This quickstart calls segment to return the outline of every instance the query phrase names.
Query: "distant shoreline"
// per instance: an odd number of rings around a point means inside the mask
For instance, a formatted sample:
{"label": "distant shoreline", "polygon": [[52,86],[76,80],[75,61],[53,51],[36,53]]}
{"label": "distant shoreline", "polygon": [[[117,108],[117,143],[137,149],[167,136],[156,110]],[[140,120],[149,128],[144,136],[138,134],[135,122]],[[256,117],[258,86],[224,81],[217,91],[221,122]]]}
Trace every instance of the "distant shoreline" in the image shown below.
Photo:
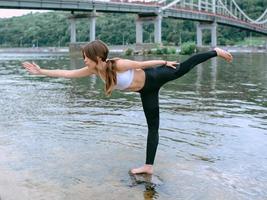
{"label": "distant shoreline", "polygon": [[3,53],[67,53],[69,52],[69,48],[67,47],[35,47],[23,48],[19,48],[15,47],[13,48],[0,48],[0,54]]}
{"label": "distant shoreline", "polygon": [[[29,53],[40,53],[45,54],[56,53],[60,54],[65,53],[69,53],[69,47],[32,47],[28,48],[0,48],[0,54],[8,53],[11,54],[17,54],[24,53],[22,54]],[[222,48],[234,53],[267,53],[267,49],[266,49],[262,47],[255,47],[237,46],[219,46]],[[110,46],[110,52],[113,53],[122,53],[128,48],[132,48],[132,45],[126,46],[119,45],[117,46]],[[200,49],[208,49],[212,48],[207,46]],[[174,47],[176,48],[178,53],[180,51],[180,47]]]}

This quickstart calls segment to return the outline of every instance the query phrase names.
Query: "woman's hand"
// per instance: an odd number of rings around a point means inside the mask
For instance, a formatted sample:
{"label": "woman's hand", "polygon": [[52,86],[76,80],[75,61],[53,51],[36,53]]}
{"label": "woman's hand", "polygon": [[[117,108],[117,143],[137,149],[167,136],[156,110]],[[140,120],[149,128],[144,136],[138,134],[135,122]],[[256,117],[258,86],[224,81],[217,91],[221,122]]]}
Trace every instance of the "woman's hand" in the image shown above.
{"label": "woman's hand", "polygon": [[165,65],[174,69],[176,69],[176,65],[180,64],[174,61],[166,61],[166,64]]}
{"label": "woman's hand", "polygon": [[25,69],[31,74],[36,75],[42,75],[41,70],[41,69],[38,65],[33,62],[34,63],[27,62],[23,62],[22,64]]}

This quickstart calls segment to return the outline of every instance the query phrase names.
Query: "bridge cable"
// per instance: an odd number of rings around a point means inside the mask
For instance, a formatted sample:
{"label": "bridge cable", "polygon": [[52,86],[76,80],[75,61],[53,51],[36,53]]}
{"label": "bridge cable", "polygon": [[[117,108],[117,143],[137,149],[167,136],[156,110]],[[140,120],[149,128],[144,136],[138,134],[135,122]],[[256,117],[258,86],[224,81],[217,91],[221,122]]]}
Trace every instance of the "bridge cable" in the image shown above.
{"label": "bridge cable", "polygon": [[[263,24],[267,23],[267,19],[264,20],[259,22],[260,21],[256,21],[260,19],[259,18],[256,20],[251,19],[248,15],[246,15],[243,11],[238,5],[235,1],[236,0],[232,0],[232,1],[235,5],[237,9],[238,9],[241,14],[243,14],[244,17],[250,21],[252,22],[250,23],[259,24]],[[264,18],[263,17],[267,12],[267,8],[261,17],[260,15],[260,18]]]}

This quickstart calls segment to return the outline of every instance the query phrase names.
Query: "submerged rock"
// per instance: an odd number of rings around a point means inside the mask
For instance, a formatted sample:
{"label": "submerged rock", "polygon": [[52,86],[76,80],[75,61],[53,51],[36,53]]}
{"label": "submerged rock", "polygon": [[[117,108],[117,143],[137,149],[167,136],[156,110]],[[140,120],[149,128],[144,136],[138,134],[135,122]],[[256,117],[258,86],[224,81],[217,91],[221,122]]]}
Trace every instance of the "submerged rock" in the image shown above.
{"label": "submerged rock", "polygon": [[144,174],[132,174],[130,171],[129,174],[132,182],[132,186],[137,186],[135,185],[143,184],[145,185],[147,189],[157,187],[155,186],[159,186],[163,184],[162,180],[157,176],[156,175]]}

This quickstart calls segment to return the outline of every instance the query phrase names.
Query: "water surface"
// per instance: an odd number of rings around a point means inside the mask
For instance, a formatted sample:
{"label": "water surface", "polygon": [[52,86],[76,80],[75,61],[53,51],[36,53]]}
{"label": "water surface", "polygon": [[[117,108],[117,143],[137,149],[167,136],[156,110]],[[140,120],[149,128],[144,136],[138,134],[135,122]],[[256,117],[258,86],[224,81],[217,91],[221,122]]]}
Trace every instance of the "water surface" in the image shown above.
{"label": "water surface", "polygon": [[[20,63],[25,60],[32,60],[47,68],[75,69],[84,66],[81,58],[69,57],[69,55],[7,54],[0,54],[0,196],[2,200],[17,199],[23,200],[38,199],[102,199],[201,199],[205,200],[224,199],[267,199],[267,64],[266,54],[236,54],[231,65],[218,58],[214,58],[195,68],[185,76],[164,86],[160,93],[161,120],[160,125],[160,141],[155,162],[155,174],[163,183],[153,189],[147,188],[145,184],[133,185],[128,174],[130,168],[142,165],[145,159],[146,136],[147,132],[145,119],[142,109],[139,95],[135,93],[115,91],[111,97],[105,97],[103,90],[103,83],[95,77],[76,79],[53,78],[32,76],[23,70]],[[134,59],[152,59],[152,57],[136,57]],[[179,57],[180,61],[187,57]],[[170,61],[177,58],[169,57]]]}

